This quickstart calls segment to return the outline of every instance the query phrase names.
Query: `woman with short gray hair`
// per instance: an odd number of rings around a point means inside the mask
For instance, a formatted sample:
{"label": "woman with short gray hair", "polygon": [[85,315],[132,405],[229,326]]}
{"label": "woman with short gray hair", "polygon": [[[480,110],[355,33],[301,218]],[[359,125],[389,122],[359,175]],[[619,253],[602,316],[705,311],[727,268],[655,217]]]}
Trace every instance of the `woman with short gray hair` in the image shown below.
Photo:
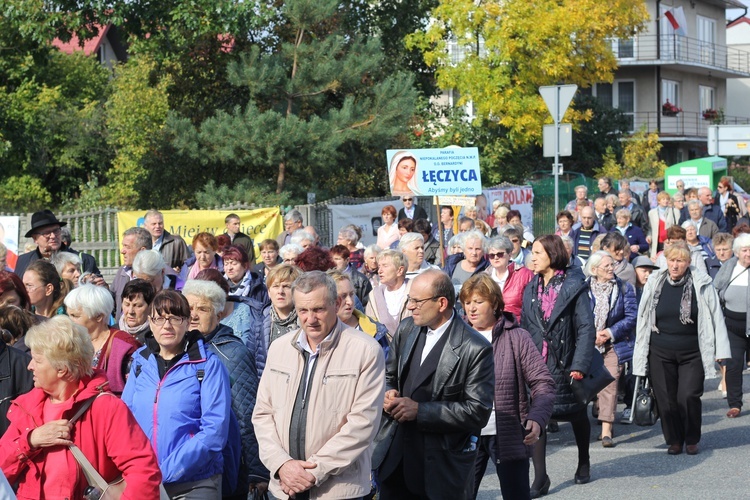
{"label": "woman with short gray hair", "polygon": [[504,306],[504,310],[513,314],[517,320],[520,319],[524,287],[532,280],[534,274],[529,268],[518,266],[509,259],[514,246],[507,237],[500,236],[490,239],[487,245],[487,252],[486,257],[490,265],[485,270],[501,289]]}
{"label": "woman with short gray hair", "polygon": [[86,328],[94,348],[92,367],[104,371],[109,382],[109,390],[118,395],[123,392],[132,355],[142,344],[131,335],[121,330],[114,328],[109,328],[109,322],[114,306],[114,299],[108,289],[91,284],[84,284],[70,292],[65,298],[65,303],[68,316],[76,323]]}
{"label": "woman with short gray hair", "polygon": [[486,245],[486,239],[482,233],[476,230],[472,230],[462,233],[462,252],[449,256],[446,260],[444,271],[453,280],[454,284],[459,285],[463,283],[472,276],[485,270],[490,265],[485,257]]}
{"label": "woman with short gray hair", "polygon": [[50,261],[55,267],[60,277],[70,280],[76,288],[79,284],[79,279],[81,275],[81,259],[75,253],[63,251],[52,255]]}
{"label": "woman with short gray hair", "polygon": [[426,270],[431,269],[440,269],[431,265],[424,260],[425,251],[424,246],[424,238],[420,233],[410,232],[404,234],[401,238],[398,245],[398,250],[402,252],[406,257],[408,262],[408,268],[405,276],[411,280]]}
{"label": "woman with short gray hair", "polygon": [[750,234],[742,233],[735,238],[733,244],[734,256],[724,263],[719,270],[714,280],[714,285],[718,292],[728,333],[731,356],[726,367],[726,384],[727,402],[730,409],[727,413],[727,418],[735,418],[739,416],[743,405],[742,401],[743,391],[743,377],[742,373],[745,366],[745,358],[750,359],[750,282],[748,278],[750,266]]}
{"label": "woman with short gray hair", "polygon": [[156,294],[164,288],[165,267],[165,263],[160,253],[154,250],[142,250],[138,252],[133,260],[132,269],[132,274],[134,278],[138,278],[147,281],[154,287]]}

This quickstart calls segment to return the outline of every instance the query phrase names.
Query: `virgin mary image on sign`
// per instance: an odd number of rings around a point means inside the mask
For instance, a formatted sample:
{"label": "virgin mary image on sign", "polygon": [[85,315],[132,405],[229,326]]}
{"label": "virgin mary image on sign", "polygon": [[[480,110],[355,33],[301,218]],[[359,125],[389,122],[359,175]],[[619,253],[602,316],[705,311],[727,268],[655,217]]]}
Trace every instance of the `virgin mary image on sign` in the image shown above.
{"label": "virgin mary image on sign", "polygon": [[417,178],[416,174],[417,162],[416,158],[409,151],[400,151],[394,155],[391,161],[389,172],[389,178],[392,195],[400,195],[413,194],[416,188]]}

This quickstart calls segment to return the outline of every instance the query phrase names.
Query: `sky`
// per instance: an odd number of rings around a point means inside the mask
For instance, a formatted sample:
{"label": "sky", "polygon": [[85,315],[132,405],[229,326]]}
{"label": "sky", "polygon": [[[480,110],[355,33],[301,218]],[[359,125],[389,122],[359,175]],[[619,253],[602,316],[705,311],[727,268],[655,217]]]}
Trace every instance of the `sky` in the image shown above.
{"label": "sky", "polygon": [[[742,15],[743,11],[738,9],[728,9],[726,12],[726,18],[729,19],[734,19],[741,15]],[[750,0],[739,0],[746,5],[750,8]],[[750,17],[750,11],[749,9],[747,16]]]}

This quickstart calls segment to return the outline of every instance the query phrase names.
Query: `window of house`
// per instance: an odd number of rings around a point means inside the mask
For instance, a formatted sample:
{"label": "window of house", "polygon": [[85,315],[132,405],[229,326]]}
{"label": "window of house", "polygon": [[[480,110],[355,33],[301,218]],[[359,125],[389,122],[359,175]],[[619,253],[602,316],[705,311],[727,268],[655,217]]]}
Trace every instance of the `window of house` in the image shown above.
{"label": "window of house", "polygon": [[635,56],[635,42],[633,38],[627,39],[617,39],[613,41],[613,51],[617,58],[622,59],[633,59]]}
{"label": "window of house", "polygon": [[713,65],[715,62],[716,25],[716,20],[700,16],[696,16],[697,36],[698,40],[700,63]]}
{"label": "window of house", "polygon": [[629,130],[634,130],[635,106],[635,81],[616,81],[611,84],[605,83],[596,84],[593,88],[594,94],[604,106],[612,107],[620,109],[629,120]]}
{"label": "window of house", "polygon": [[666,79],[662,79],[662,102],[660,106],[668,101],[678,107],[680,107],[679,86],[679,82]]}
{"label": "window of house", "polygon": [[700,107],[699,111],[702,112],[709,109],[716,110],[715,97],[715,89],[712,87],[704,86],[700,85],[699,88],[699,103]]}

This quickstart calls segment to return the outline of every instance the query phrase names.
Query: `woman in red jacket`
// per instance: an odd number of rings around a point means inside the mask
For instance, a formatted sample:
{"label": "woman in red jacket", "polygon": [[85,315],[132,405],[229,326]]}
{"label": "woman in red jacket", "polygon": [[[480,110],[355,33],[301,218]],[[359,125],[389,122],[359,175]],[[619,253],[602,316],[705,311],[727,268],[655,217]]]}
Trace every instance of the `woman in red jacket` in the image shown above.
{"label": "woman in red jacket", "polygon": [[532,279],[534,275],[532,271],[525,267],[520,267],[509,260],[514,246],[506,236],[492,238],[489,242],[486,257],[491,265],[485,270],[500,287],[505,306],[504,310],[513,314],[517,320],[520,318],[524,288]]}
{"label": "woman in red jacket", "polygon": [[[162,476],[152,449],[145,435],[123,402],[105,390],[108,381],[102,372],[92,370],[93,347],[86,329],[62,314],[30,329],[25,338],[33,356],[28,368],[34,373],[34,389],[16,399],[8,412],[10,426],[0,441],[0,466],[9,482],[19,484],[17,499],[61,498],[82,499],[88,484],[77,461],[69,450],[69,446],[76,445],[105,481],[112,483],[121,479],[122,499],[157,499]],[[95,397],[89,409],[73,422],[72,418],[85,402]]]}

